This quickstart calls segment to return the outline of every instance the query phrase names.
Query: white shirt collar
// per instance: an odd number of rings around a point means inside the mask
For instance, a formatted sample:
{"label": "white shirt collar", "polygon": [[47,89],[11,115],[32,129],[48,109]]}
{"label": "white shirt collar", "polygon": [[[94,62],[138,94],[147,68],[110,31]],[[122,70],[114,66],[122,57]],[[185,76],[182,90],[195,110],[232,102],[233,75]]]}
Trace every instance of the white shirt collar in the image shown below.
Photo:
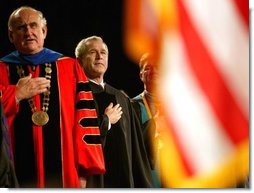
{"label": "white shirt collar", "polygon": [[88,80],[98,85],[102,86],[103,90],[105,85],[105,84],[103,80],[102,81],[101,83],[97,83],[97,82],[91,79]]}

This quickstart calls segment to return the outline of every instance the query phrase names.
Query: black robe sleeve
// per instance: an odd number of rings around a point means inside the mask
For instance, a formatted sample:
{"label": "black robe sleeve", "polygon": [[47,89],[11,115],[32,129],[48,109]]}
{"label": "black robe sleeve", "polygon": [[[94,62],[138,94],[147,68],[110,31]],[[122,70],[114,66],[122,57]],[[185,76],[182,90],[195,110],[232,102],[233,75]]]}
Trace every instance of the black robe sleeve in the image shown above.
{"label": "black robe sleeve", "polygon": [[101,139],[103,147],[105,146],[105,141],[106,135],[108,131],[109,127],[108,129],[109,125],[109,120],[108,116],[104,114],[105,115],[101,115],[99,119],[100,131]]}
{"label": "black robe sleeve", "polygon": [[[104,175],[95,175],[88,178],[87,183],[87,187],[122,188],[148,188],[153,187],[152,176],[151,177],[150,167],[145,148],[139,121],[132,106],[129,98],[120,91],[107,84],[106,83],[104,91],[96,85],[90,82],[93,93],[95,99],[97,112],[99,116],[99,123],[103,140],[103,147],[106,172]],[[122,108],[123,113],[121,119],[116,124],[112,124],[110,130],[104,130],[108,126],[108,122],[105,117],[103,118],[105,108],[109,105],[111,101],[114,105],[119,104]]]}

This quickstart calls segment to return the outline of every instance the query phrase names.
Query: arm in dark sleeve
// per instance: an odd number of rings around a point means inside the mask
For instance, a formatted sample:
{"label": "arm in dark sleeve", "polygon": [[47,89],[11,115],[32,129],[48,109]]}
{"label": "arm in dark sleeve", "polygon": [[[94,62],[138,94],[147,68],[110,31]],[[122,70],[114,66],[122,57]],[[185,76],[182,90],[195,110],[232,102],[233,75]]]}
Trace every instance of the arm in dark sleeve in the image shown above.
{"label": "arm in dark sleeve", "polygon": [[100,133],[103,147],[105,146],[106,136],[107,133],[109,128],[108,129],[109,125],[109,120],[108,116],[104,114],[105,115],[100,116],[100,125],[99,123],[100,127],[99,126],[100,130]]}

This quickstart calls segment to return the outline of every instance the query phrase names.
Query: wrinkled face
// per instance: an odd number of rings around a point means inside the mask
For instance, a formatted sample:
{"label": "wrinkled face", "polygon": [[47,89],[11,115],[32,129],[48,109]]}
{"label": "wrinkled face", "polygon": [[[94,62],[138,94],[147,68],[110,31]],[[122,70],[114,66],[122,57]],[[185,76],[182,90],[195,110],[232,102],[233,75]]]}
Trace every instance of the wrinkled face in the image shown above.
{"label": "wrinkled face", "polygon": [[24,54],[34,54],[39,52],[43,49],[44,41],[45,38],[47,33],[47,29],[45,25],[44,26],[37,12],[34,11],[29,9],[24,9],[26,10],[22,10],[15,14],[12,20],[12,28],[9,32],[9,36],[10,40],[18,51]]}
{"label": "wrinkled face", "polygon": [[88,78],[93,79],[98,78],[103,79],[103,77],[108,67],[108,50],[105,44],[100,40],[91,40],[91,41],[87,43],[87,48],[86,55],[81,58],[81,63],[84,68],[85,72],[88,77]]}
{"label": "wrinkled face", "polygon": [[153,89],[155,85],[156,87],[156,82],[158,78],[158,70],[156,66],[152,64],[147,60],[144,64],[142,69],[140,73],[140,77],[145,86],[146,90],[152,92],[152,88]]}

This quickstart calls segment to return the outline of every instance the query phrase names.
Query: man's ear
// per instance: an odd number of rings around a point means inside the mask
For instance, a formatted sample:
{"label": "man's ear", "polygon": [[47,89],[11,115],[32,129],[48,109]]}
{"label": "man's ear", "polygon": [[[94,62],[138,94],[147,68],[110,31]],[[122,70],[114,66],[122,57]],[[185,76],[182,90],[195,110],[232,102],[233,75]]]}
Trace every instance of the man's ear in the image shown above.
{"label": "man's ear", "polygon": [[81,61],[80,57],[78,57],[76,58],[79,64],[81,65]]}
{"label": "man's ear", "polygon": [[84,67],[84,66],[82,62],[82,58],[80,57],[78,57],[76,58],[79,64],[83,69]]}
{"label": "man's ear", "polygon": [[9,30],[8,33],[9,40],[12,44],[13,42],[13,32]]}
{"label": "man's ear", "polygon": [[45,25],[42,29],[43,34],[44,38],[45,39],[47,35],[47,26]]}
{"label": "man's ear", "polygon": [[141,72],[140,71],[139,76],[140,78],[143,83],[143,73]]}
{"label": "man's ear", "polygon": [[83,67],[82,62],[80,57],[78,57],[76,58],[78,62],[81,66],[82,67]]}

